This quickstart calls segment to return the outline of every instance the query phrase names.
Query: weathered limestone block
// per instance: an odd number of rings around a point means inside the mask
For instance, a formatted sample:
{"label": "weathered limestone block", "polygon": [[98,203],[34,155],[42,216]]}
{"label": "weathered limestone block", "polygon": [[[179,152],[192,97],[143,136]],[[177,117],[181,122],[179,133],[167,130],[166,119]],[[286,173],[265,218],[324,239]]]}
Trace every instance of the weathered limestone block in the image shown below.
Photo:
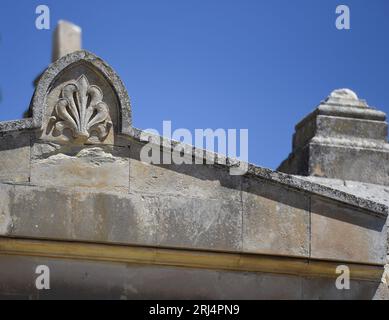
{"label": "weathered limestone block", "polygon": [[309,257],[309,197],[302,193],[260,180],[251,179],[246,179],[243,185],[242,199],[243,203],[243,251],[267,254],[274,254],[305,257]]}
{"label": "weathered limestone block", "polygon": [[386,235],[386,219],[372,215],[369,212],[356,209],[328,200],[319,197],[313,196],[311,200],[311,258],[347,261],[352,261],[362,263],[378,264],[385,265],[387,250]]}
{"label": "weathered limestone block", "polygon": [[25,237],[48,238],[62,240],[72,240],[142,244],[155,244],[155,233],[156,229],[155,218],[149,214],[148,209],[144,207],[140,197],[125,196],[115,193],[86,192],[82,189],[64,189],[27,186],[15,186],[9,191],[5,185],[0,185],[1,195],[3,200],[1,209],[4,213],[3,234],[12,236]]}
{"label": "weathered limestone block", "polygon": [[143,145],[134,143],[130,147],[130,191],[135,193],[148,194],[180,196],[193,198],[210,199],[220,199],[232,201],[240,201],[240,196],[241,176],[233,176],[229,174],[228,168],[216,167],[217,166],[198,164],[164,164],[158,165],[150,164],[140,161],[140,151]]}
{"label": "weathered limestone block", "polygon": [[242,222],[241,203],[236,201],[188,198],[184,197],[170,197],[160,196],[145,199],[148,203],[148,208],[156,218],[157,240],[158,245],[172,247],[192,248],[213,250],[240,251],[242,248]]}
{"label": "weathered limestone block", "polygon": [[296,132],[293,137],[293,148],[300,148],[306,145],[313,137],[326,138],[330,142],[332,137],[333,139],[332,143],[334,144],[338,143],[339,139],[343,139],[343,143],[352,145],[352,141],[365,140],[372,143],[383,146],[385,143],[387,135],[387,123],[383,121],[349,118],[337,116],[321,115],[319,114],[314,116],[312,115],[308,118],[296,126]]}
{"label": "weathered limestone block", "polygon": [[370,183],[372,182],[383,185],[388,185],[389,159],[389,150],[387,151],[372,149],[337,146],[312,143],[309,146],[309,154],[310,160],[308,168],[309,175],[320,177],[335,177],[338,179],[351,180]]}
{"label": "weathered limestone block", "polygon": [[22,134],[15,132],[16,133],[4,135],[0,137],[0,182],[25,182],[29,181],[30,169],[30,134]]}
{"label": "weathered limestone block", "polygon": [[129,183],[129,169],[128,148],[122,147],[104,146],[100,145],[82,147],[73,145],[64,146],[52,143],[45,143],[37,142],[32,145],[31,166],[31,181],[32,185],[47,186],[72,187],[85,187],[120,191],[128,193]]}
{"label": "weathered limestone block", "polygon": [[0,226],[4,235],[69,240],[106,242],[163,246],[171,246],[189,248],[235,251],[240,251],[242,246],[241,221],[241,206],[239,202],[230,201],[161,196],[146,196],[106,192],[92,192],[79,188],[57,188],[53,187],[15,186],[11,188],[7,185],[0,185],[0,189],[2,201],[0,218],[2,222]]}
{"label": "weathered limestone block", "polygon": [[376,140],[377,143],[382,142],[384,143],[387,137],[388,126],[386,122],[373,120],[361,119],[346,118],[335,116],[318,115],[316,121],[316,135],[324,137],[334,137],[350,139],[357,138],[371,140]]}

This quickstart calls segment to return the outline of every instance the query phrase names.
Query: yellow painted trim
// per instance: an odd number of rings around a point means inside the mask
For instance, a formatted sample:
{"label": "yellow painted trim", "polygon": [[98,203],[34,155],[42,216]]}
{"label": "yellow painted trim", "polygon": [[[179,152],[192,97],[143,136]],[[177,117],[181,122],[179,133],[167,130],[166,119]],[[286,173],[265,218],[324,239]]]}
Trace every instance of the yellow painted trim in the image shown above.
{"label": "yellow painted trim", "polygon": [[196,250],[171,249],[122,245],[87,243],[44,240],[39,240],[8,238],[2,237],[0,241],[0,255],[36,256],[50,258],[116,262],[135,264],[155,265],[177,267],[248,272],[259,272],[316,277],[326,277],[334,278],[338,276],[335,271],[338,265],[345,264],[350,268],[350,275],[353,279],[378,281],[381,277],[385,268],[379,266],[351,263],[332,262],[326,261],[255,254],[231,253],[215,252]]}

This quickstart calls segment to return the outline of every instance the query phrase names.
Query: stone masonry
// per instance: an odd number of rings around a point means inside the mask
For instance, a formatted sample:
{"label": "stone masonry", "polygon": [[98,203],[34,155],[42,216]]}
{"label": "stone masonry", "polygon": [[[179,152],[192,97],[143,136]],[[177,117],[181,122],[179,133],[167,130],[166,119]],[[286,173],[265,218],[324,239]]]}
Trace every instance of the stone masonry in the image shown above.
{"label": "stone masonry", "polygon": [[[237,165],[237,161],[190,146],[183,149],[200,164],[148,164],[141,161],[141,149],[149,142],[142,139],[142,131],[132,126],[130,101],[123,83],[110,66],[97,56],[78,47],[81,41],[61,40],[72,32],[79,36],[81,31],[69,24],[60,24],[55,43],[54,59],[38,80],[27,118],[0,123],[0,297],[36,299],[74,298],[137,299],[157,298],[250,299],[389,299],[388,277],[384,267],[387,262],[388,164],[387,126],[384,113],[371,108],[348,89],[336,90],[296,127],[292,155],[275,171],[249,164],[245,175],[230,175],[229,169]],[[47,265],[51,271],[51,290],[39,290],[35,287],[36,265]],[[335,284],[339,264],[350,267],[350,290],[338,290]],[[161,139],[160,154],[170,154],[178,142]],[[216,159],[214,164],[205,163],[210,156]]]}

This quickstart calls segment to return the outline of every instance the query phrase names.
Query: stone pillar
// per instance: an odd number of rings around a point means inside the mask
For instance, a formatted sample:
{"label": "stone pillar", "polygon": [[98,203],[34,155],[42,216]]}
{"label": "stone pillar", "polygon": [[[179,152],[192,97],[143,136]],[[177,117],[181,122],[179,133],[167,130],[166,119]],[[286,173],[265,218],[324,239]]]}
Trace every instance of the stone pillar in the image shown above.
{"label": "stone pillar", "polygon": [[73,23],[62,20],[60,20],[57,25],[57,26],[53,35],[52,60],[53,62],[63,56],[67,54],[71,53],[75,51],[81,50],[81,28]]}
{"label": "stone pillar", "polygon": [[348,89],[339,89],[333,91],[315,110],[296,125],[293,140],[292,152],[287,159],[283,161],[277,170],[291,174],[349,180],[385,185],[389,185],[389,145],[387,141],[387,126],[385,113],[368,106],[366,101],[359,99],[355,93]]}

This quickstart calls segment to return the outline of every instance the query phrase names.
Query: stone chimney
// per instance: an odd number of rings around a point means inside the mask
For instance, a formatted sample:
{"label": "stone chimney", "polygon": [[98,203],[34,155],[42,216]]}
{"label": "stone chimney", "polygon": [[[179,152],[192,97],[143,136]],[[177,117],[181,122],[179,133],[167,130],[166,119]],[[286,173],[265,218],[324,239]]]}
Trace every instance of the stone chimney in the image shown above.
{"label": "stone chimney", "polygon": [[364,100],[358,98],[354,92],[348,89],[339,89],[333,91],[316,109],[296,125],[293,140],[292,152],[287,159],[283,161],[277,170],[282,172],[299,175],[358,181],[383,185],[389,185],[389,145],[387,141],[387,126],[385,113],[369,106]]}
{"label": "stone chimney", "polygon": [[76,51],[81,50],[82,46],[81,29],[80,27],[70,22],[63,20],[59,20],[55,30],[53,34],[52,57],[53,62],[65,55]]}

